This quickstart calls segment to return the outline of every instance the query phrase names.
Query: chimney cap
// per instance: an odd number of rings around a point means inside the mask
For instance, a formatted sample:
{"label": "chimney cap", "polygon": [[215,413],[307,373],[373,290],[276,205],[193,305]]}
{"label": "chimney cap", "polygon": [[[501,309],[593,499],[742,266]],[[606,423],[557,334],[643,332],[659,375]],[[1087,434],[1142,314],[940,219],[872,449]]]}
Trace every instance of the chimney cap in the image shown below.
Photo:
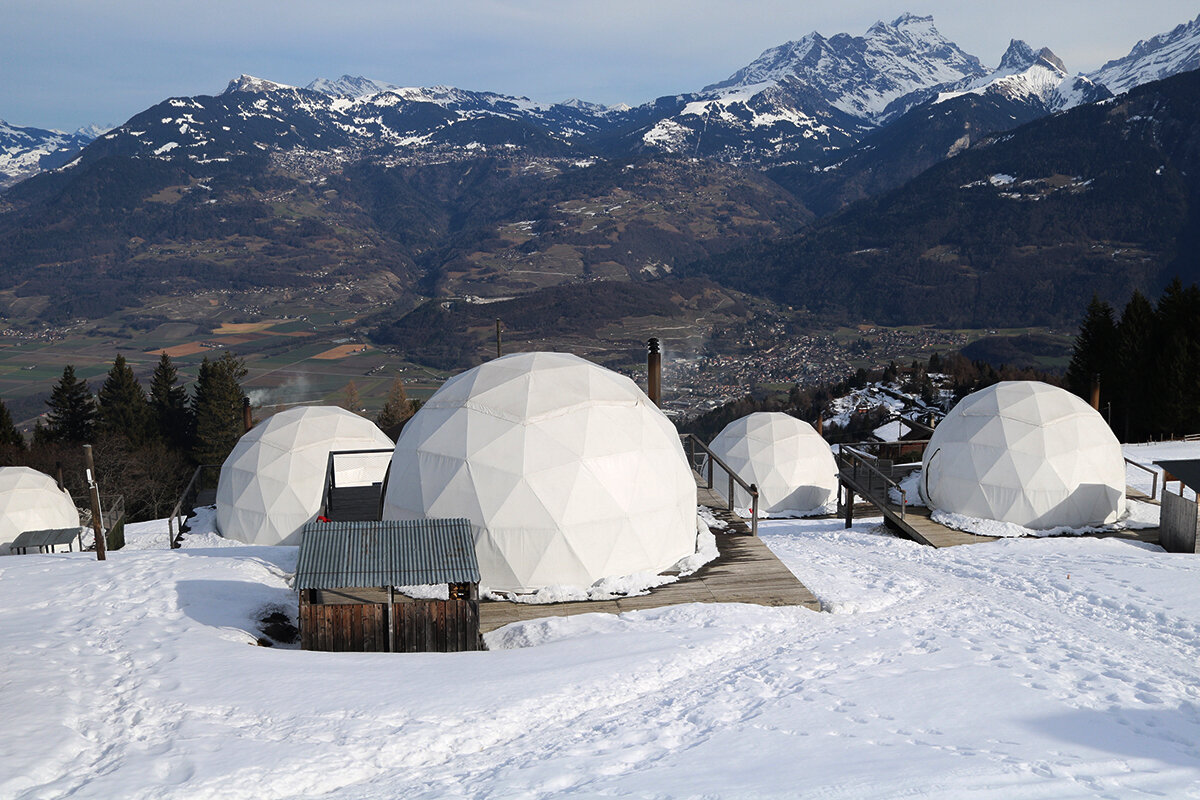
{"label": "chimney cap", "polygon": [[657,337],[650,337],[647,343],[648,349],[650,353],[656,353],[660,352],[659,345],[659,341]]}

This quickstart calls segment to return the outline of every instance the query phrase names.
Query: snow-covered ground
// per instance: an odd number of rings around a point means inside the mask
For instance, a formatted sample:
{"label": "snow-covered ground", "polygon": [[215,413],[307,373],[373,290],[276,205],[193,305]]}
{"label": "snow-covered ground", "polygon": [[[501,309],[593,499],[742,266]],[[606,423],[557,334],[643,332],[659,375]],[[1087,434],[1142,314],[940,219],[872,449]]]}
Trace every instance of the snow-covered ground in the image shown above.
{"label": "snow-covered ground", "polygon": [[[89,554],[7,557],[0,567],[0,798],[396,798],[705,797],[939,798],[1200,797],[1200,606],[1194,603],[1200,560],[1121,540],[1027,538],[937,551],[890,537],[866,519],[847,532],[836,519],[760,522],[764,540],[818,596],[828,613],[744,605],[689,605],[614,616],[598,614],[514,624],[488,635],[491,652],[411,655],[315,653],[257,646],[255,620],[272,608],[294,609],[294,548],[212,547],[199,535],[184,550],[126,549],[99,563]],[[131,541],[156,536],[153,524],[130,530]]]}

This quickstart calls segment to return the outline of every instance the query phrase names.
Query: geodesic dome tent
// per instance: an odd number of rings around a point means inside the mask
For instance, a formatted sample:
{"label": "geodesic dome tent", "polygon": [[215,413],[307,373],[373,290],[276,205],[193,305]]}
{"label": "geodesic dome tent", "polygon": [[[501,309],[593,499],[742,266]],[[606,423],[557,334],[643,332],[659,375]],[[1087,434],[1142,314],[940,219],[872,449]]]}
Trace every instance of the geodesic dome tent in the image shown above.
{"label": "geodesic dome tent", "polygon": [[20,534],[26,531],[51,530],[80,527],[79,514],[70,495],[59,488],[56,481],[51,477],[29,467],[17,466],[0,467],[0,554],[10,554],[10,543]]}
{"label": "geodesic dome tent", "polygon": [[532,591],[545,586],[588,586],[602,578],[661,571],[696,551],[696,485],[674,426],[630,379],[573,355],[539,352],[513,354],[494,360],[452,378],[409,421],[397,443],[384,498],[383,519],[465,517],[471,520],[483,586],[506,591]]}
{"label": "geodesic dome tent", "polygon": [[216,500],[216,525],[223,536],[251,544],[298,545],[303,525],[313,520],[320,508],[330,451],[375,449],[390,451],[369,456],[348,457],[336,461],[335,481],[338,486],[366,485],[383,481],[393,443],[373,422],[340,408],[328,406],[297,407],[275,414],[241,437],[221,467]]}
{"label": "geodesic dome tent", "polygon": [[[729,423],[711,442],[710,449],[744,481],[757,486],[759,493],[759,511],[767,513],[808,512],[826,504],[837,492],[837,467],[830,447],[811,425],[787,414],[776,412],[756,412]],[[747,491],[734,484],[734,505],[739,508],[749,508],[752,501]],[[728,480],[714,478],[714,490],[728,499]]]}
{"label": "geodesic dome tent", "polygon": [[967,516],[1008,522],[1034,529],[1099,525],[1115,522],[1125,510],[1125,468],[1121,446],[1100,414],[1075,395],[1039,381],[1002,382],[965,397],[936,428],[924,455],[920,492],[928,506]]}

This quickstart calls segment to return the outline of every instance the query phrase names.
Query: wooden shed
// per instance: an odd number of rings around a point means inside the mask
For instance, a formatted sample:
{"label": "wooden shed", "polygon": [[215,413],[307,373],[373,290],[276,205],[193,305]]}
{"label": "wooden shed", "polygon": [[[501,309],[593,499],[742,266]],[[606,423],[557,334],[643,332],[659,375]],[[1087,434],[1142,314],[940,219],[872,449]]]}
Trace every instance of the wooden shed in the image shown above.
{"label": "wooden shed", "polygon": [[299,625],[302,650],[376,652],[442,652],[480,650],[478,582],[480,578],[469,521],[465,519],[428,519],[400,521],[313,522],[304,527],[295,581],[299,597]]}
{"label": "wooden shed", "polygon": [[[1195,500],[1186,498],[1183,494],[1184,485],[1195,493],[1200,486],[1200,460],[1163,460],[1154,463],[1164,469],[1164,477],[1160,526],[1160,545],[1169,552],[1200,553],[1200,507]],[[1178,494],[1168,491],[1167,482],[1180,482],[1180,490]]]}

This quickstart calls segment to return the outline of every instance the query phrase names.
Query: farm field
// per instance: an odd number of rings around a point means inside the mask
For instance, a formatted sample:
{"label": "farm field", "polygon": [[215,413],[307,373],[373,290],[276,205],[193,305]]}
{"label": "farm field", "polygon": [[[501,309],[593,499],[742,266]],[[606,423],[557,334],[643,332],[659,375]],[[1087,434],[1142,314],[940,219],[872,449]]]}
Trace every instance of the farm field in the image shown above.
{"label": "farm field", "polygon": [[216,359],[227,351],[243,358],[249,373],[242,383],[253,404],[266,414],[295,403],[340,403],[348,383],[353,382],[365,409],[372,413],[379,409],[394,378],[401,377],[411,398],[426,398],[442,383],[447,373],[410,364],[396,348],[381,349],[368,346],[357,332],[345,323],[353,317],[323,313],[308,319],[284,319],[256,323],[216,325],[209,334],[200,325],[170,322],[132,336],[115,335],[102,330],[70,331],[49,340],[0,336],[0,394],[19,426],[28,429],[45,410],[44,401],[66,365],[74,365],[77,376],[87,380],[93,392],[98,391],[116,355],[123,355],[145,387],[163,351],[168,354],[177,368],[182,383],[193,383],[203,358]]}

